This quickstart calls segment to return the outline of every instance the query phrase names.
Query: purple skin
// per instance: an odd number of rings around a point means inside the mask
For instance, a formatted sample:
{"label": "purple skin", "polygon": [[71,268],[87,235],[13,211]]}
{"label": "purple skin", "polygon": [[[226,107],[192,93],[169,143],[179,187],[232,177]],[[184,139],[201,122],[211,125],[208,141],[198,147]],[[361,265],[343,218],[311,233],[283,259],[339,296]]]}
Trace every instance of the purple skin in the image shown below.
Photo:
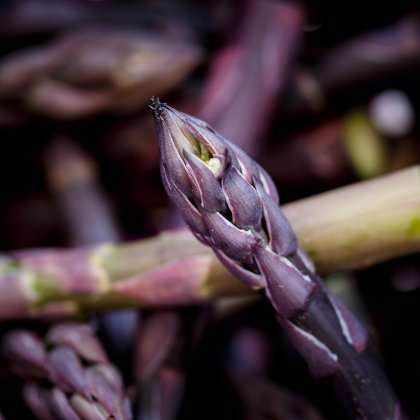
{"label": "purple skin", "polygon": [[348,418],[373,419],[378,420],[404,418],[398,401],[384,373],[370,350],[369,335],[353,314],[326,289],[321,281],[313,272],[313,265],[309,257],[300,250],[294,233],[278,204],[279,200],[275,185],[267,173],[242,151],[225,139],[204,122],[174,109],[154,98],[151,103],[161,151],[161,169],[163,181],[168,194],[178,207],[188,225],[199,240],[212,248],[225,266],[243,281],[254,289],[263,289],[275,309],[278,320],[300,353],[304,357],[313,376],[318,379],[327,379],[332,382]]}

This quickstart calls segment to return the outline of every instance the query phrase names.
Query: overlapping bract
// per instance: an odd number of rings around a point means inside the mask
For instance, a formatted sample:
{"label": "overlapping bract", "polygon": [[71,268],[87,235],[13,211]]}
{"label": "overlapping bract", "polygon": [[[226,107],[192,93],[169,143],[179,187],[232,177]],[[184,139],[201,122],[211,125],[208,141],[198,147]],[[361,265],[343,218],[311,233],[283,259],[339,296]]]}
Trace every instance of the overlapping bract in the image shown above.
{"label": "overlapping bract", "polygon": [[[162,177],[168,193],[178,206],[188,225],[200,240],[213,248],[224,264],[255,288],[266,287],[266,276],[258,261],[258,255],[265,250],[281,256],[287,256],[297,252],[296,238],[289,223],[278,206],[278,196],[276,188],[265,170],[238,148],[223,138],[204,122],[174,109],[156,100],[152,102],[162,156],[161,165]],[[280,260],[285,270],[289,269],[287,263]]]}
{"label": "overlapping bract", "polygon": [[186,222],[199,240],[212,247],[215,253],[231,272],[255,289],[264,288],[266,296],[271,302],[282,324],[308,362],[309,367],[315,377],[324,377],[340,370],[337,353],[332,349],[339,340],[335,339],[332,347],[324,343],[325,338],[323,327],[319,329],[317,320],[299,321],[299,314],[314,310],[318,300],[327,306],[323,309],[316,309],[313,318],[324,315],[318,311],[331,314],[331,328],[337,329],[337,336],[348,343],[354,352],[361,353],[366,347],[369,340],[367,332],[354,317],[347,316],[348,312],[326,289],[315,274],[312,260],[298,247],[294,232],[279,206],[279,198],[275,185],[267,173],[243,151],[222,137],[204,122],[174,109],[154,99],[151,104],[154,114],[161,150],[161,163],[162,177],[168,193],[180,210]]}
{"label": "overlapping bract", "polygon": [[[298,249],[296,238],[291,226],[278,205],[279,199],[276,188],[268,174],[243,151],[227,141],[204,122],[178,111],[154,99],[151,105],[154,111],[162,156],[161,167],[163,180],[168,193],[176,203],[188,224],[196,236],[204,243],[211,246],[220,259],[232,272],[255,288],[265,287],[268,297],[277,302],[276,308],[284,317],[288,317],[304,307],[309,297],[317,287],[307,274],[312,268],[301,263],[302,272],[285,257],[297,254]],[[295,257],[302,263],[301,257]]]}
{"label": "overlapping bract", "polygon": [[244,153],[212,130],[206,123],[179,112],[157,100],[152,100],[151,106],[153,110],[161,149],[161,163],[162,177],[168,193],[180,210],[185,220],[199,240],[210,246],[225,265],[238,277],[253,288],[263,288],[266,296],[270,301],[283,328],[307,363],[312,375],[317,378],[329,378],[334,384],[345,405],[350,418],[361,418],[375,420],[402,418],[400,405],[380,366],[368,350],[370,341],[368,333],[352,314],[328,291],[314,272],[314,266],[310,259],[297,245],[296,237],[278,204],[278,195],[272,181],[262,168]]}
{"label": "overlapping bract", "polygon": [[25,382],[23,389],[23,396],[28,406],[40,420],[66,419],[74,420],[85,419],[96,419],[101,420],[110,418],[121,420],[130,420],[132,416],[128,398],[124,394],[122,379],[119,373],[108,360],[100,343],[92,334],[87,326],[75,324],[61,324],[52,328],[42,340],[35,334],[28,330],[14,330],[6,335],[1,342],[0,349],[2,358],[9,362],[8,368],[12,373],[21,377]]}

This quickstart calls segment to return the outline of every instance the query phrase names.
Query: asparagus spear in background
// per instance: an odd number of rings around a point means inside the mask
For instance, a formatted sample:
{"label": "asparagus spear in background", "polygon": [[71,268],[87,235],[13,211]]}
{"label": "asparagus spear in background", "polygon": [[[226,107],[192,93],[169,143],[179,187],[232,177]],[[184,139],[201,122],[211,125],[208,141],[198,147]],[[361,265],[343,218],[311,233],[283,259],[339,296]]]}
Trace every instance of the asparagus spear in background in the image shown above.
{"label": "asparagus spear in background", "polygon": [[417,16],[407,16],[389,25],[364,32],[337,44],[331,49],[322,54],[311,67],[295,71],[290,82],[288,95],[281,98],[281,111],[278,115],[278,119],[283,123],[302,124],[302,119],[315,114],[320,115],[333,110],[346,109],[374,93],[395,86],[395,79],[415,77],[420,65],[419,53],[420,47],[420,22]]}
{"label": "asparagus spear in background", "polygon": [[24,398],[26,402],[40,420],[63,419],[99,419],[110,418],[121,420],[128,420],[132,418],[128,399],[124,394],[123,384],[119,373],[108,360],[100,343],[95,337],[88,326],[75,324],[61,324],[50,329],[46,336],[42,339],[32,332],[27,330],[15,330],[5,335],[0,343],[0,357],[8,363],[7,368],[14,374],[25,380],[23,391]]}
{"label": "asparagus spear in background", "polygon": [[268,342],[269,336],[253,326],[244,326],[235,331],[230,342],[227,359],[228,378],[241,402],[242,410],[241,417],[245,420],[269,419],[274,420],[296,420],[300,419],[311,420],[324,420],[324,418],[312,404],[296,393],[279,385],[271,380],[269,376],[273,349]]}
{"label": "asparagus spear in background", "polygon": [[100,27],[90,27],[65,34],[49,45],[17,52],[0,60],[0,103],[11,102],[33,113],[44,115],[57,120],[72,120],[90,116],[110,110],[127,111],[138,109],[145,105],[152,93],[158,91],[162,94],[171,90],[183,80],[202,62],[203,54],[200,46],[182,36],[172,37],[162,34],[135,30]]}
{"label": "asparagus spear in background", "polygon": [[247,152],[254,156],[261,149],[259,141],[268,129],[270,121],[276,107],[276,98],[284,88],[288,73],[296,55],[305,19],[305,10],[296,2],[276,2],[263,0],[248,1],[233,40],[220,49],[213,59],[202,95],[199,114],[201,118],[209,122]]}
{"label": "asparagus spear in background", "polygon": [[[121,239],[118,223],[106,196],[101,189],[93,160],[71,139],[56,137],[50,145],[45,161],[45,167],[49,184],[61,212],[73,245],[81,245],[98,244],[106,242],[117,242]],[[138,313],[132,309],[122,309],[118,311],[105,312],[98,315],[98,332],[106,347],[110,356],[127,375],[131,368],[127,366],[127,360],[129,360],[134,342],[134,337],[138,324]]]}
{"label": "asparagus spear in background", "polygon": [[315,273],[312,260],[298,247],[296,237],[291,226],[278,205],[278,194],[275,186],[268,174],[241,150],[227,141],[204,122],[175,110],[153,98],[151,102],[161,150],[161,173],[166,190],[181,212],[195,236],[205,244],[209,245],[229,270],[254,289],[262,289],[274,307],[279,322],[307,362],[310,371],[318,379],[328,379],[333,384],[338,398],[345,408],[346,414],[351,418],[376,419],[402,419],[403,415],[398,401],[384,373],[372,354],[368,333],[349,311],[325,287]]}

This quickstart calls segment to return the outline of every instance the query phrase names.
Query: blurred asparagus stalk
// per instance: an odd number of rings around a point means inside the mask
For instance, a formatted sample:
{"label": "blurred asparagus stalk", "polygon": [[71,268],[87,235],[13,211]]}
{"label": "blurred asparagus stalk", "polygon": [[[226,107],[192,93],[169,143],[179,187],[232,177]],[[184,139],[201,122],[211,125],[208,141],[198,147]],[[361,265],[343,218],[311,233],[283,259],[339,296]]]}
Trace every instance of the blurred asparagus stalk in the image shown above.
{"label": "blurred asparagus stalk", "polygon": [[132,418],[128,399],[124,394],[123,384],[119,373],[109,361],[100,343],[87,325],[63,324],[51,328],[44,338],[40,339],[36,334],[27,330],[15,330],[5,335],[0,342],[0,354],[3,360],[7,362],[7,368],[9,372],[22,378],[25,382],[23,389],[23,394],[25,401],[39,420],[49,420],[58,418],[73,419],[97,419],[112,418],[120,420],[128,420]]}
{"label": "blurred asparagus stalk", "polygon": [[[109,242],[116,242],[120,240],[120,229],[109,203],[99,184],[95,163],[71,138],[56,137],[51,144],[46,155],[45,164],[46,173],[50,188],[54,194],[64,219],[72,244],[76,246]],[[132,309],[123,309],[119,310],[101,313],[96,318],[98,322],[98,331],[114,361],[118,360],[120,366],[125,366],[132,350],[133,340],[137,326],[137,312]]]}
{"label": "blurred asparagus stalk", "polygon": [[202,62],[203,54],[200,46],[180,34],[176,37],[131,29],[120,29],[101,27],[91,27],[68,33],[47,46],[34,48],[14,53],[0,61],[0,102],[16,104],[36,114],[42,114],[54,119],[65,120],[83,118],[107,111],[130,111],[145,106],[151,95],[157,92],[163,94],[173,89],[181,82]]}
{"label": "blurred asparagus stalk", "polygon": [[141,329],[138,336],[137,349],[135,360],[135,375],[138,382],[138,389],[139,399],[136,420],[171,420],[179,418],[179,413],[185,390],[185,378],[187,374],[193,349],[202,326],[204,317],[208,313],[203,306],[189,306],[175,310],[156,310],[149,313],[145,311]]}
{"label": "blurred asparagus stalk", "polygon": [[322,274],[370,266],[387,260],[419,251],[420,229],[419,209],[420,175],[420,166],[414,166],[375,179],[361,182],[301,200],[284,207],[284,212],[291,222],[301,245],[314,261],[318,272]]}
{"label": "blurred asparagus stalk", "polygon": [[94,162],[73,142],[69,138],[56,137],[47,152],[45,166],[47,179],[64,219],[70,238],[71,243],[76,246],[118,241],[120,237],[117,223],[104,194],[98,186],[96,168]]}
{"label": "blurred asparagus stalk", "polygon": [[249,153],[255,154],[259,144],[255,140],[261,138],[265,131],[276,106],[276,98],[282,89],[298,44],[304,21],[304,9],[295,3],[286,2],[258,1],[253,0],[248,3],[240,25],[240,30],[234,39],[220,50],[214,58],[204,90],[200,113],[201,118],[211,122],[216,128]]}
{"label": "blurred asparagus stalk", "polygon": [[274,384],[267,379],[258,377],[249,376],[231,372],[229,377],[240,399],[242,406],[242,415],[244,420],[257,420],[267,418],[274,420],[296,420],[300,419],[313,420],[323,420],[324,418],[317,410],[314,406],[301,397],[289,391]]}
{"label": "blurred asparagus stalk", "polygon": [[[104,244],[66,250],[34,250],[14,252],[0,259],[0,319],[21,318],[36,316],[72,316],[84,311],[122,307],[182,305],[207,301],[220,297],[249,293],[248,289],[233,277],[218,261],[209,250],[197,241],[188,230],[165,231],[155,237],[126,244]],[[420,250],[420,167],[416,166],[381,177],[315,196],[284,206],[284,212],[291,222],[301,245],[312,258],[319,272],[325,274],[337,271],[366,266]]]}
{"label": "blurred asparagus stalk", "polygon": [[281,112],[278,116],[285,121],[295,117],[297,123],[301,124],[302,117],[316,114],[320,115],[325,112],[335,109],[342,109],[344,105],[354,104],[368,95],[388,87],[394,86],[396,79],[403,77],[415,77],[420,65],[419,55],[420,47],[420,22],[417,16],[407,16],[391,25],[358,35],[340,44],[322,56],[312,68],[295,72],[289,88],[288,96],[281,98]]}
{"label": "blurred asparagus stalk", "polygon": [[315,273],[313,263],[306,253],[298,246],[296,237],[291,226],[278,205],[279,198],[275,185],[267,173],[243,151],[227,141],[204,122],[174,109],[153,99],[151,103],[161,151],[161,174],[167,193],[178,207],[192,232],[200,241],[209,246],[226,267],[245,284],[254,289],[261,289],[274,308],[278,321],[308,365],[309,370],[315,378],[327,380],[331,383],[339,400],[343,406],[343,414],[349,418],[372,419],[404,419],[399,402],[381,367],[372,353],[369,334],[355,317],[324,285]]}
{"label": "blurred asparagus stalk", "polygon": [[137,337],[134,365],[134,375],[138,383],[138,400],[137,419],[170,419],[171,409],[178,406],[178,403],[173,404],[170,400],[168,401],[164,391],[167,374],[174,385],[175,392],[178,396],[178,402],[184,383],[184,373],[164,365],[177,340],[186,339],[181,333],[181,320],[178,312],[170,310],[164,310],[162,311],[155,311],[145,316],[142,320],[142,326]]}
{"label": "blurred asparagus stalk", "polygon": [[303,418],[309,420],[322,420],[323,418],[316,408],[301,396],[274,383],[270,379],[271,354],[272,350],[269,343],[271,339],[255,327],[247,326],[241,328],[234,333],[230,343],[227,359],[228,378],[233,386],[242,406],[241,417],[246,420],[256,420],[268,417],[273,420],[295,420]]}

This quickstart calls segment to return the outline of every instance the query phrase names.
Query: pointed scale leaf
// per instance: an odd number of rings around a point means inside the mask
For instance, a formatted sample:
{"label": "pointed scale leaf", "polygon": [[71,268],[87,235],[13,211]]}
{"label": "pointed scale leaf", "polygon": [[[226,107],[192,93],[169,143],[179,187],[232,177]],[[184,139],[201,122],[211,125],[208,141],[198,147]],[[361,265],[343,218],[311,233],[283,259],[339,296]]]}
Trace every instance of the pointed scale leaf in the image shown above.
{"label": "pointed scale leaf", "polygon": [[[167,130],[172,144],[173,144],[179,155],[182,159],[184,149],[194,154],[198,154],[200,151],[200,146],[198,141],[192,133],[187,128],[185,121],[185,114],[177,111],[165,104],[161,104],[157,119],[159,119]],[[165,138],[163,140],[167,141],[169,139]]]}
{"label": "pointed scale leaf", "polygon": [[322,342],[312,334],[300,328],[288,320],[283,320],[279,319],[279,321],[290,338],[306,361],[311,374],[317,379],[322,379],[335,373],[340,370],[340,366],[338,356]]}
{"label": "pointed scale leaf", "polygon": [[109,374],[107,376],[101,367],[93,366],[86,370],[86,381],[91,394],[95,396],[96,399],[106,410],[117,418],[122,418],[123,408],[122,390],[120,384],[121,380],[113,381]]}
{"label": "pointed scale leaf", "polygon": [[229,208],[232,214],[233,223],[240,228],[253,228],[256,230],[261,230],[262,205],[256,190],[251,186],[240,172],[236,168],[231,167],[222,179],[222,186]]}
{"label": "pointed scale leaf", "polygon": [[212,242],[207,245],[213,245],[218,248],[227,255],[235,260],[251,264],[252,260],[253,249],[260,240],[249,232],[240,229],[235,226],[219,213],[210,213],[203,210],[202,212],[203,218],[209,232]]}
{"label": "pointed scale leaf", "polygon": [[[181,191],[187,194],[191,191],[191,183],[185,164],[172,139],[172,136],[166,124],[166,120],[162,119],[162,115],[160,115],[154,119],[159,141],[162,159],[169,168],[171,178]],[[177,126],[175,125],[176,131],[182,134]]]}
{"label": "pointed scale leaf", "polygon": [[257,274],[241,266],[241,264],[228,257],[227,255],[218,249],[213,247],[213,250],[216,255],[228,270],[238,278],[242,280],[247,285],[254,289],[260,289],[265,287],[265,279],[261,274]]}
{"label": "pointed scale leaf", "polygon": [[226,206],[225,198],[219,182],[213,173],[205,163],[201,159],[185,150],[183,155],[188,163],[187,168],[193,182],[193,191],[195,198],[206,211],[213,212],[221,212],[225,210]]}
{"label": "pointed scale leaf", "polygon": [[23,392],[23,397],[26,403],[33,413],[36,413],[37,418],[41,420],[55,420],[55,416],[51,413],[48,402],[49,395],[49,391],[45,390],[35,383],[28,382],[24,385]]}
{"label": "pointed scale leaf", "polygon": [[112,420],[120,418],[122,417],[113,417],[108,413],[105,412],[105,410],[99,408],[98,404],[92,402],[87,400],[78,394],[75,394],[70,397],[70,403],[72,408],[78,415],[80,419],[87,420],[97,420],[112,419]]}
{"label": "pointed scale leaf", "polygon": [[72,407],[77,413],[80,417],[78,418],[85,420],[119,420],[124,418],[120,416],[114,416],[106,411],[100,404],[90,401],[77,394],[75,394],[70,397],[70,402]]}
{"label": "pointed scale leaf", "polygon": [[284,318],[289,318],[299,311],[305,309],[310,297],[318,285],[312,281],[310,277],[304,275],[291,264],[286,258],[276,254],[267,248],[259,245],[255,250],[255,260],[266,281],[266,290],[267,296],[280,316]]}
{"label": "pointed scale leaf", "polygon": [[[214,156],[223,157],[227,154],[227,150],[230,146],[225,138],[218,133],[206,122],[200,119],[178,111],[170,107],[165,104],[164,107],[175,113],[184,124],[184,129],[188,131],[196,140],[199,144],[201,150],[206,149]],[[229,163],[227,160],[225,164]]]}
{"label": "pointed scale leaf", "polygon": [[5,359],[17,364],[17,367],[24,369],[29,373],[42,377],[45,375],[46,355],[43,344],[35,334],[29,331],[21,330],[16,330],[7,334],[2,341],[1,351],[2,355]]}
{"label": "pointed scale leaf", "polygon": [[62,346],[53,349],[49,354],[49,362],[52,381],[58,384],[64,389],[70,392],[77,392],[90,400],[90,396],[87,390],[83,368],[79,359],[73,350]]}
{"label": "pointed scale leaf", "polygon": [[172,181],[167,175],[167,170],[163,162],[161,162],[161,171],[162,179],[168,194],[177,207],[187,224],[195,235],[202,241],[204,241],[203,237],[208,237],[208,230],[204,223],[202,216],[199,212],[185,195]]}
{"label": "pointed scale leaf", "polygon": [[369,335],[367,331],[350,311],[346,307],[342,302],[338,299],[328,290],[326,290],[329,300],[333,307],[335,312],[344,336],[350,345],[359,353],[363,352],[369,344]]}
{"label": "pointed scale leaf", "polygon": [[241,149],[237,146],[233,144],[228,144],[234,153],[234,157],[232,157],[232,166],[239,166],[239,170],[244,176],[247,181],[251,184],[255,184],[255,181],[260,182],[266,192],[272,199],[275,203],[279,204],[279,198],[277,189],[273,181],[266,171],[256,162],[252,159]]}
{"label": "pointed scale leaf", "polygon": [[279,254],[285,256],[295,253],[297,250],[297,239],[289,222],[280,208],[265,191],[259,182],[256,182],[256,189],[262,203],[265,221],[267,226],[269,239],[271,245],[274,251]]}
{"label": "pointed scale leaf", "polygon": [[278,206],[279,204],[279,197],[277,189],[272,179],[268,174],[260,165],[256,164],[257,168],[257,172],[254,176],[254,184],[255,182],[255,178],[257,178],[263,187],[265,191]]}
{"label": "pointed scale leaf", "polygon": [[71,406],[64,393],[61,389],[53,388],[50,394],[49,404],[52,411],[55,419],[60,420],[80,420],[80,418]]}
{"label": "pointed scale leaf", "polygon": [[255,161],[250,158],[242,149],[233,144],[229,144],[232,152],[232,166],[237,168],[238,170],[245,178],[250,184],[254,184],[253,183],[254,174],[256,174],[258,169]]}
{"label": "pointed scale leaf", "polygon": [[90,362],[103,363],[107,363],[108,359],[102,347],[97,340],[92,334],[88,326],[87,325],[73,324],[58,324],[50,329],[44,341],[49,344],[54,344],[55,346],[62,345],[69,347],[85,360]]}

